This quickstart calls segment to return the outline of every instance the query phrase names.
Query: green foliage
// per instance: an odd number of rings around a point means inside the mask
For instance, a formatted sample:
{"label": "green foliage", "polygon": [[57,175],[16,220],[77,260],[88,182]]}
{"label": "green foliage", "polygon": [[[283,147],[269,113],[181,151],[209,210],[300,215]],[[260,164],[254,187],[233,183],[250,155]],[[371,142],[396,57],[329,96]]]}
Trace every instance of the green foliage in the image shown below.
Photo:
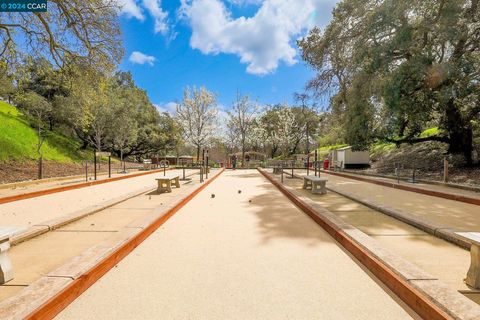
{"label": "green foliage", "polygon": [[438,127],[435,127],[426,129],[424,131],[423,130],[419,136],[420,138],[424,138],[436,136],[440,136],[442,133],[442,132]]}
{"label": "green foliage", "polygon": [[[37,132],[31,127],[29,123],[16,108],[0,100],[0,161],[13,160],[21,161],[31,159],[38,159],[38,155],[36,151],[37,139],[38,139]],[[75,140],[50,131],[43,146],[43,159],[61,162],[70,162],[79,161],[87,157],[86,151],[79,151],[80,143]]]}
{"label": "green foliage", "polygon": [[[317,76],[307,85],[319,95],[328,94],[332,97],[330,121],[343,130],[345,141],[357,149],[365,149],[377,139],[395,139],[399,143],[413,143],[429,139],[448,143],[450,153],[463,153],[468,164],[472,162],[472,150],[474,121],[480,117],[480,33],[478,27],[480,12],[477,1],[457,0],[435,1],[431,0],[419,1],[413,0],[399,1],[393,0],[375,1],[342,0],[335,9],[332,20],[325,30],[314,28],[307,37],[299,41],[303,59],[317,70]],[[421,136],[422,131],[434,124],[445,134]]]}
{"label": "green foliage", "polygon": [[335,150],[349,146],[346,144],[338,144],[336,145],[331,145],[325,146],[318,148],[317,149],[318,152],[322,152]]}
{"label": "green foliage", "polygon": [[396,149],[396,145],[393,143],[388,142],[378,141],[371,146],[370,151],[370,157],[373,159],[377,158],[395,149]]}

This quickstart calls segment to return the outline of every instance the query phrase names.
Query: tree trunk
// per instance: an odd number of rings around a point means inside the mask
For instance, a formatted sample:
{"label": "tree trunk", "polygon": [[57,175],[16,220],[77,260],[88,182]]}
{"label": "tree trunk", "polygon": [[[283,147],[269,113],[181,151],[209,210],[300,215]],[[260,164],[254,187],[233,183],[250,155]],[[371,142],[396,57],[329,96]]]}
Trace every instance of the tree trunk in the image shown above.
{"label": "tree trunk", "polygon": [[246,166],[245,165],[245,142],[243,138],[242,140],[242,167]]}
{"label": "tree trunk", "polygon": [[446,128],[449,134],[450,140],[449,149],[449,153],[456,154],[463,154],[465,158],[467,165],[472,165],[473,163],[472,153],[473,145],[473,132],[472,128],[470,124],[465,122],[462,116],[457,108],[455,106],[452,98],[448,103],[447,108],[445,113],[446,119]]}
{"label": "tree trunk", "polygon": [[38,178],[39,180],[43,179],[43,158],[44,157],[40,156],[38,164]]}
{"label": "tree trunk", "polygon": [[197,145],[197,165],[199,163],[200,151],[201,148],[200,145]]}
{"label": "tree trunk", "polygon": [[123,149],[120,150],[120,155],[121,163],[123,166],[123,172],[127,171],[124,169],[126,169],[125,167],[125,163],[123,159],[124,155],[123,154]]}

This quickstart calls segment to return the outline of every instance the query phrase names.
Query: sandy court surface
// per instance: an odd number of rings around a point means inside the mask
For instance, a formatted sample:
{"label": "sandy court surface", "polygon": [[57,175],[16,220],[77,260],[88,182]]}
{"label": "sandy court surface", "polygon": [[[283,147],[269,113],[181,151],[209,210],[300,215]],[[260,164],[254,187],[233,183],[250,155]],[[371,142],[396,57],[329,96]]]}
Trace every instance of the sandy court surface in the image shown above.
{"label": "sandy court surface", "polygon": [[302,181],[298,179],[284,179],[286,185],[294,188],[294,192],[300,196],[309,198],[336,215],[346,222],[356,227],[376,240],[384,247],[422,268],[430,274],[457,290],[470,290],[463,281],[470,264],[470,253],[457,246],[384,214],[341,196],[333,192],[329,192],[325,195],[314,195],[308,190],[302,189]]}
{"label": "sandy court surface", "polygon": [[190,202],[142,244],[61,313],[57,319],[411,319],[411,315],[340,248],[328,234],[296,207],[256,171],[227,171]]}
{"label": "sandy court surface", "polygon": [[[46,179],[40,180],[36,180],[24,183],[20,182],[16,184],[0,184],[0,198],[10,196],[44,190],[48,189],[61,187],[74,185],[78,184],[85,183],[85,176],[79,175],[81,176],[63,177]],[[112,178],[121,177],[142,173],[142,171],[133,170],[125,174],[123,173],[114,173],[112,168]],[[102,172],[97,175],[97,180],[103,180],[108,179],[108,174]],[[93,172],[89,172],[89,182],[93,182]]]}
{"label": "sandy court surface", "polygon": [[[0,302],[5,299],[19,292],[25,287],[64,264],[71,259],[88,249],[110,238],[117,237],[117,233],[125,232],[129,224],[167,211],[170,206],[187,196],[199,186],[198,175],[191,180],[181,182],[181,189],[174,188],[172,193],[166,193],[158,194],[154,191],[143,194],[59,228],[14,246],[10,249],[9,253],[14,269],[14,279],[5,285],[0,285]],[[213,170],[211,174],[217,174]]]}
{"label": "sandy court surface", "polygon": [[[480,230],[480,206],[426,195],[377,185],[370,183],[355,180],[322,173],[322,177],[328,178],[327,187],[332,186],[357,196],[363,199],[368,199],[374,203],[384,205],[415,216],[428,220],[435,224],[452,228],[463,231],[476,231]],[[294,173],[306,175],[306,171],[302,170],[298,170]]]}
{"label": "sandy court surface", "polygon": [[[96,205],[100,205],[105,202],[143,189],[148,187],[155,188],[157,184],[155,178],[163,175],[163,173],[154,173],[154,174],[131,178],[83,188],[56,193],[39,197],[2,204],[0,204],[0,224],[4,226],[8,226],[29,227],[56,218]],[[167,174],[182,174],[182,170],[167,171]],[[192,169],[187,173],[194,173]]]}
{"label": "sandy court surface", "polygon": [[[472,190],[465,190],[457,188],[450,187],[443,185],[439,185],[423,183],[417,183],[413,184],[406,182],[400,182],[406,185],[411,185],[417,188],[419,188],[441,192],[464,196],[480,199],[480,193]],[[383,181],[390,183],[396,183],[396,180],[387,178],[379,177],[365,176],[365,178]]]}

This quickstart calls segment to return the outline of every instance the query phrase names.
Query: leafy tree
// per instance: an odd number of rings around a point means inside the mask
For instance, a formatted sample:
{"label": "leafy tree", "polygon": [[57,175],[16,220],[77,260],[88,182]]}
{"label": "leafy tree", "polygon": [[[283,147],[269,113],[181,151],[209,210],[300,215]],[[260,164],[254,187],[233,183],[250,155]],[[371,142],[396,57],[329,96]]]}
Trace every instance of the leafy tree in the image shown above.
{"label": "leafy tree", "polygon": [[[447,142],[451,153],[463,153],[468,164],[472,162],[472,124],[480,115],[479,85],[480,81],[479,67],[480,31],[479,27],[480,11],[476,0],[415,1],[411,0],[401,2],[392,0],[374,1],[342,0],[334,10],[333,19],[323,32],[318,29],[312,30],[308,36],[299,42],[303,58],[319,72],[310,85],[320,94],[328,90],[333,91],[332,112],[343,114],[344,131],[351,131],[359,133],[346,132],[346,142],[365,148],[375,137],[386,138],[397,143],[407,142],[412,143],[428,140],[437,140]],[[445,135],[422,138],[417,137],[425,126],[430,121],[437,121],[438,126],[445,131]],[[367,123],[368,132],[362,131],[361,123]],[[350,122],[357,114],[361,120],[355,123]]]}
{"label": "leafy tree", "polygon": [[318,132],[319,125],[320,119],[316,111],[316,107],[315,103],[311,103],[311,97],[306,93],[295,93],[294,96],[295,100],[300,103],[300,107],[302,118],[303,133],[305,141],[305,150],[306,154],[310,154],[310,146],[312,142],[316,140],[316,136]]}
{"label": "leafy tree", "polygon": [[64,74],[61,70],[55,69],[53,65],[46,59],[34,59],[28,58],[19,69],[20,76],[18,80],[18,85],[21,90],[34,92],[43,97],[52,105],[51,111],[47,116],[50,131],[56,126],[64,121],[63,104],[58,101],[62,101],[61,97],[64,97],[68,95],[69,91],[66,85],[66,79]]}
{"label": "leafy tree", "polygon": [[10,96],[14,93],[15,89],[14,85],[13,84],[13,77],[10,75],[8,73],[7,63],[3,61],[0,60],[0,97],[7,97],[10,101]]}
{"label": "leafy tree", "polygon": [[31,120],[35,127],[37,132],[37,151],[39,158],[39,171],[38,178],[41,179],[43,178],[42,169],[42,164],[43,158],[42,151],[42,147],[47,136],[48,132],[45,127],[46,121],[51,110],[51,104],[43,97],[32,91],[28,91],[23,93],[19,93],[15,98],[15,100],[19,106]]}

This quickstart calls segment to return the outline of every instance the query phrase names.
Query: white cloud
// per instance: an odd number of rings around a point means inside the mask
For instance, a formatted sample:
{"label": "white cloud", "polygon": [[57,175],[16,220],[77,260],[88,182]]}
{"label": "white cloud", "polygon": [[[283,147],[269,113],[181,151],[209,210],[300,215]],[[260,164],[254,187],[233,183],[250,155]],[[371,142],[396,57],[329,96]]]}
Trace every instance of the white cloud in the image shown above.
{"label": "white cloud", "polygon": [[228,2],[233,3],[231,4],[239,6],[252,5],[256,5],[260,4],[263,0],[228,0]]}
{"label": "white cloud", "polygon": [[152,67],[156,59],[154,58],[156,57],[145,55],[144,53],[137,51],[133,51],[129,58],[129,61],[135,64],[139,64],[143,65],[146,63],[150,65]]}
{"label": "white cloud", "polygon": [[168,16],[168,12],[162,10],[161,4],[162,0],[143,0],[143,5],[149,12],[154,19],[155,23],[154,28],[155,33],[160,33],[165,36],[169,30],[168,21],[167,23]]}
{"label": "white cloud", "polygon": [[172,115],[174,115],[176,111],[177,102],[169,102],[167,103],[154,104],[158,111],[164,113],[162,112],[166,112]]}
{"label": "white cloud", "polygon": [[[247,73],[263,75],[274,72],[277,68],[280,62],[290,65],[297,63],[297,52],[293,42],[315,24],[325,24],[328,20],[332,8],[337,0],[264,0],[254,17],[245,17],[233,18],[231,13],[220,0],[183,0],[179,12],[181,17],[188,21],[192,29],[192,34],[189,45],[205,54],[229,53],[238,55],[242,63],[247,64]],[[234,3],[247,3],[257,2],[254,0],[233,0]]]}
{"label": "white cloud", "polygon": [[133,17],[142,21],[145,19],[141,9],[137,4],[135,0],[115,0],[118,5],[121,9],[120,10],[121,14],[123,14],[129,17]]}

